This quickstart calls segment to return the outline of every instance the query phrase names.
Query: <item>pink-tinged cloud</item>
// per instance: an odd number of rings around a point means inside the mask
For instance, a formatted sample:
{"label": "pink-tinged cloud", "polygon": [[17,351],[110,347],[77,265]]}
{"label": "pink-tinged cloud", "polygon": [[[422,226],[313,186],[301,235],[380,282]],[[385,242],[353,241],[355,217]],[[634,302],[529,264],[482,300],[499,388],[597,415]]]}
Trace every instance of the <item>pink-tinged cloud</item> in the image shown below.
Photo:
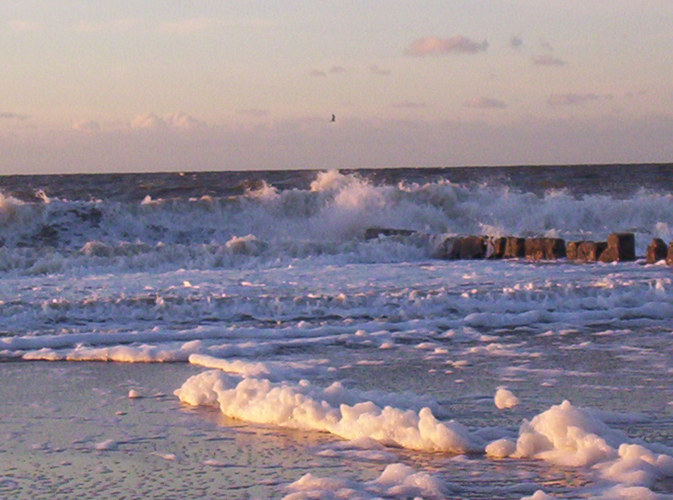
{"label": "pink-tinged cloud", "polygon": [[375,64],[371,65],[370,65],[369,69],[371,73],[376,75],[383,76],[387,76],[391,74],[392,73],[388,70],[381,68]]}
{"label": "pink-tinged cloud", "polygon": [[470,99],[464,103],[464,107],[479,109],[501,109],[506,108],[506,104],[502,101],[494,98],[480,96]]}
{"label": "pink-tinged cloud", "polygon": [[162,128],[165,128],[166,124],[162,119],[155,114],[149,112],[138,116],[132,120],[131,125],[132,129],[139,129],[154,130]]}
{"label": "pink-tinged cloud", "polygon": [[314,77],[325,77],[327,76],[326,72],[325,72],[321,70],[314,69],[310,71],[309,76]]}
{"label": "pink-tinged cloud", "polygon": [[132,129],[141,130],[149,130],[153,131],[162,130],[194,130],[207,127],[204,123],[182,112],[177,112],[162,118],[153,113],[147,113],[137,116],[130,124]]}
{"label": "pink-tinged cloud", "polygon": [[73,124],[73,129],[81,132],[92,133],[96,133],[101,131],[101,127],[99,123],[95,121],[89,120],[79,120]]}
{"label": "pink-tinged cloud", "polygon": [[473,121],[375,120],[359,120],[337,117],[338,127],[329,124],[326,116],[307,121],[279,121],[254,127],[244,126],[231,127],[211,126],[188,133],[144,133],[140,130],[103,128],[100,133],[89,134],[76,131],[28,130],[21,134],[0,132],[0,174],[18,173],[115,172],[314,168],[313,169],[412,166],[455,166],[478,165],[620,163],[668,162],[673,155],[673,118],[661,115],[650,115],[637,118],[608,119],[604,116],[588,118],[528,118],[503,124],[491,124],[481,119]]}
{"label": "pink-tinged cloud", "polygon": [[550,106],[566,106],[581,105],[593,101],[599,100],[602,97],[594,93],[580,94],[569,93],[567,94],[553,94],[548,97],[547,104]]}
{"label": "pink-tinged cloud", "polygon": [[205,127],[205,123],[198,120],[187,114],[183,112],[176,112],[165,117],[164,120],[166,124],[174,129],[183,130],[193,130]]}
{"label": "pink-tinged cloud", "polygon": [[453,53],[461,53],[472,54],[484,51],[488,48],[488,41],[478,42],[461,35],[448,38],[441,38],[434,36],[420,38],[412,42],[410,46],[406,49],[404,53],[409,56],[420,57],[431,55],[436,56],[445,55]]}
{"label": "pink-tinged cloud", "polygon": [[347,72],[347,71],[344,67],[339,65],[336,65],[331,68],[330,67],[330,74],[342,74]]}
{"label": "pink-tinged cloud", "polygon": [[533,56],[532,61],[534,65],[539,66],[562,66],[566,65],[566,61],[548,54],[543,54],[541,55]]}

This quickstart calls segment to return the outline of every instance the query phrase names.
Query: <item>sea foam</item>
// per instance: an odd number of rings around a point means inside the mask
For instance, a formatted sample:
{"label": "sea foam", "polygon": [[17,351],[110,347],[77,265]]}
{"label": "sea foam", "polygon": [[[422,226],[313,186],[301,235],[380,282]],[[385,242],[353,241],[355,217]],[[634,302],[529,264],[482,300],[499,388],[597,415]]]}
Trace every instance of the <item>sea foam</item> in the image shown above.
{"label": "sea foam", "polygon": [[[246,375],[232,375],[219,370],[210,370],[189,378],[175,393],[182,402],[194,406],[215,406],[226,416],[253,423],[329,433],[346,440],[368,439],[390,446],[422,451],[454,454],[481,453],[493,458],[533,458],[568,467],[585,468],[596,472],[596,481],[607,481],[604,488],[627,487],[651,488],[657,480],[673,476],[673,457],[657,447],[629,438],[624,432],[612,428],[598,416],[602,413],[576,407],[567,400],[522,423],[516,442],[505,436],[508,432],[495,430],[501,437],[486,443],[481,436],[493,435],[494,429],[471,431],[457,421],[438,421],[428,407],[416,411],[388,406],[381,408],[373,402],[364,400],[354,404],[342,386],[321,389],[304,380],[294,383],[284,381],[275,383],[263,378],[256,378],[253,374],[266,372],[261,365],[222,362],[220,368]],[[294,483],[289,489],[303,492],[336,486],[308,475]],[[514,404],[513,396],[500,387],[499,398]],[[431,488],[435,495],[443,489],[439,484]],[[424,476],[422,482],[435,483],[429,478]],[[206,363],[215,366],[217,361],[211,360]],[[348,486],[340,483],[339,488]]]}
{"label": "sea foam", "polygon": [[249,377],[243,379],[226,374],[218,370],[213,370],[191,377],[175,393],[182,402],[192,405],[218,406],[223,415],[259,424],[270,424],[282,427],[328,432],[345,439],[370,438],[385,444],[418,450],[460,453],[479,450],[481,441],[458,422],[439,422],[428,407],[417,412],[388,406],[381,408],[369,400],[351,405],[339,401],[340,397],[330,403],[334,397],[329,388],[322,390],[314,387],[305,379],[298,384],[283,383],[273,383],[268,380]]}

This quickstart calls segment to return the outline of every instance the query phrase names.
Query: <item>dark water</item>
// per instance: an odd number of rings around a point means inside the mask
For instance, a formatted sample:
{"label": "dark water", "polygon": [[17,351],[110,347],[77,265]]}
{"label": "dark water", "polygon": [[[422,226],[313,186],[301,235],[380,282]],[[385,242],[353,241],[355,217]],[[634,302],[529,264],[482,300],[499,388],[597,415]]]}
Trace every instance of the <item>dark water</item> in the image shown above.
{"label": "dark water", "polygon": [[[0,176],[0,192],[24,201],[35,201],[37,192],[42,191],[52,198],[88,201],[99,199],[126,201],[142,200],[147,194],[154,199],[199,197],[206,195],[216,197],[235,196],[259,187],[263,181],[279,190],[292,189],[307,189],[316,176],[316,170],[291,170],[283,171],[209,172],[116,174],[38,175]],[[673,164],[629,164],[623,165],[521,166],[509,167],[413,168],[342,170],[346,174],[355,174],[375,185],[405,183],[430,183],[444,180],[468,186],[479,184],[496,185],[507,185],[514,189],[539,195],[551,189],[566,189],[574,195],[605,193],[625,198],[641,188],[658,192],[673,192]]]}

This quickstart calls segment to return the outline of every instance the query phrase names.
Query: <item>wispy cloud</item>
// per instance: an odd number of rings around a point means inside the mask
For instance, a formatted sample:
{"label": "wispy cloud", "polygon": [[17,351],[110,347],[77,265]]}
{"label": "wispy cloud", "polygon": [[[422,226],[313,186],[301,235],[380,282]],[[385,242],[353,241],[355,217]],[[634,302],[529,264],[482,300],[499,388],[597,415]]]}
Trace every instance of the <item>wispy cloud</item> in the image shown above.
{"label": "wispy cloud", "polygon": [[309,73],[309,76],[314,77],[326,77],[330,75],[340,75],[348,73],[350,71],[341,65],[336,64],[331,66],[328,70],[316,68],[312,69]]}
{"label": "wispy cloud", "polygon": [[369,71],[373,74],[381,76],[387,76],[391,74],[391,71],[386,69],[380,68],[377,64],[373,64],[369,66]]}
{"label": "wispy cloud", "polygon": [[[64,132],[40,129],[26,131],[32,135],[0,134],[0,173],[44,173],[133,171],[270,169],[309,168],[358,168],[363,166],[456,165],[478,165],[646,162],[666,162],[673,156],[673,118],[660,115],[648,115],[635,120],[606,120],[603,115],[591,118],[528,118],[502,124],[490,124],[481,118],[474,121],[452,120],[427,121],[423,119],[371,120],[347,119],[345,127],[315,126],[328,118],[305,120],[279,120],[253,127],[243,124],[239,126],[213,126],[187,133],[167,129],[154,132],[101,124],[103,130],[95,135],[72,130]],[[296,139],[287,143],[288,134]],[[149,135],[152,139],[150,148],[147,141]]]}
{"label": "wispy cloud", "polygon": [[198,128],[202,128],[207,127],[205,123],[183,112],[176,112],[165,117],[164,120],[171,128],[182,130],[193,130]]}
{"label": "wispy cloud", "polygon": [[565,94],[553,94],[548,97],[547,104],[550,106],[567,106],[582,105],[588,102],[596,101],[602,98],[598,95],[593,93],[578,94],[580,93],[569,93]]}
{"label": "wispy cloud", "polygon": [[464,104],[465,107],[479,109],[501,109],[506,108],[506,104],[502,101],[498,99],[480,96],[468,100]]}
{"label": "wispy cloud", "polygon": [[28,115],[20,114],[12,112],[0,112],[0,119],[7,120],[16,120],[21,121],[26,120],[30,117]]}
{"label": "wispy cloud", "polygon": [[472,54],[484,51],[488,48],[488,41],[478,42],[461,35],[448,38],[441,38],[432,36],[416,39],[404,52],[407,56],[420,57],[431,55],[437,56],[455,53],[461,53]]}
{"label": "wispy cloud", "polygon": [[628,91],[624,93],[624,97],[629,99],[637,97],[641,97],[647,95],[649,91],[643,90],[640,90],[636,91]]}
{"label": "wispy cloud", "polygon": [[133,119],[130,125],[132,129],[143,130],[193,130],[201,128],[206,128],[206,124],[183,112],[177,112],[166,116],[162,118],[153,113],[149,112],[140,115]]}
{"label": "wispy cloud", "polygon": [[534,65],[539,66],[562,66],[566,65],[566,61],[562,59],[555,57],[550,54],[543,54],[539,55],[533,56],[532,61]]}
{"label": "wispy cloud", "polygon": [[73,125],[73,129],[81,132],[92,133],[96,133],[101,131],[101,127],[99,123],[95,121],[91,120],[77,120]]}
{"label": "wispy cloud", "polygon": [[515,49],[519,49],[522,47],[524,43],[522,38],[518,36],[514,35],[510,37],[509,44],[510,47]]}

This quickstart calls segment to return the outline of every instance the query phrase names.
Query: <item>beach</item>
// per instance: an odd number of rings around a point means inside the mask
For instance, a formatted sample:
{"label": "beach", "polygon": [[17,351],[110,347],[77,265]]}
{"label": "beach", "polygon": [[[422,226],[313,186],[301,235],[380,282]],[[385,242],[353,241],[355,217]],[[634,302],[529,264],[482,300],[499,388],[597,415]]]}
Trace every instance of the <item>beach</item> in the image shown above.
{"label": "beach", "polygon": [[[99,363],[19,363],[0,363],[2,378],[2,445],[0,449],[3,464],[0,494],[2,498],[252,498],[266,498],[278,496],[283,479],[288,483],[316,466],[306,448],[327,441],[325,437],[297,431],[280,432],[262,427],[252,427],[224,417],[214,409],[189,408],[181,405],[171,392],[190,373],[199,371],[188,366],[174,365]],[[136,399],[127,397],[131,389],[140,393]]]}

